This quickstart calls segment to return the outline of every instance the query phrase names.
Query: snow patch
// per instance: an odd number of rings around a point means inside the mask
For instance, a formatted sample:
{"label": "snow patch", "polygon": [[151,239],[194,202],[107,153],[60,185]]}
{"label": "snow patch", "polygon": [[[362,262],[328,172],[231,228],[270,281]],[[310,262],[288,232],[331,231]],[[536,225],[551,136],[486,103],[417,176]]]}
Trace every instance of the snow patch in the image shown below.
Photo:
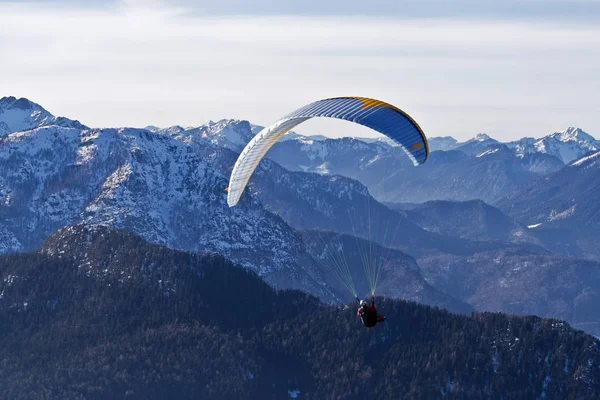
{"label": "snow patch", "polygon": [[499,148],[494,148],[496,149],[492,149],[482,152],[484,153],[477,154],[479,155],[475,156],[479,158],[487,155],[493,154],[499,151],[501,149]]}
{"label": "snow patch", "polygon": [[561,212],[557,212],[556,210],[552,210],[547,220],[552,221],[561,219],[565,219],[571,216],[575,213],[576,208],[577,204],[574,204],[574,205],[567,209]]}

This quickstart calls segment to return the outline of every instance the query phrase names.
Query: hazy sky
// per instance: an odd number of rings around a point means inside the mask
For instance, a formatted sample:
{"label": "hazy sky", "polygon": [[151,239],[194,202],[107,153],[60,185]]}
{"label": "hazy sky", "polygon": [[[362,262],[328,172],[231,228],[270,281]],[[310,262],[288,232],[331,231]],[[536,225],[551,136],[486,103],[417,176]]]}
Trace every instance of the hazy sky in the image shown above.
{"label": "hazy sky", "polygon": [[[156,1],[0,1],[0,96],[28,97],[54,114],[75,118],[90,126],[198,125],[209,119],[238,118],[264,125],[305,104],[324,97],[354,95],[379,98],[405,110],[420,123],[428,137],[450,135],[463,140],[483,131],[502,141],[527,136],[537,137],[575,125],[600,139],[600,1],[505,0],[433,1],[284,0]],[[367,135],[371,132],[341,121],[318,119],[302,125],[296,130],[305,134]]]}

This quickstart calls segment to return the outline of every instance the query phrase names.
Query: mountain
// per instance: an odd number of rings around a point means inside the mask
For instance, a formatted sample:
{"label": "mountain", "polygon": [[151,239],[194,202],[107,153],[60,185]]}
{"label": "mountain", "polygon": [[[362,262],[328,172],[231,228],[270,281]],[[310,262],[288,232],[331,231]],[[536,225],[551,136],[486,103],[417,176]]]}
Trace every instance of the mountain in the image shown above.
{"label": "mountain", "polygon": [[[154,243],[160,243],[176,249],[213,252],[224,255],[240,265],[252,269],[277,288],[294,287],[313,293],[327,300],[348,297],[343,291],[331,292],[329,287],[322,285],[329,275],[307,250],[303,237],[281,218],[247,194],[237,207],[230,209],[226,203],[227,172],[233,165],[236,154],[228,149],[216,146],[202,136],[180,136],[174,128],[169,134],[130,128],[118,129],[80,130],[57,127],[46,127],[9,135],[0,149],[0,200],[4,206],[0,210],[0,246],[4,252],[36,249],[49,235],[67,225],[80,224],[108,226],[127,229]],[[305,190],[311,189],[335,199],[351,190],[345,183],[332,183],[313,174],[299,174],[293,177],[289,187],[294,198],[284,209],[300,214],[300,201],[309,199]],[[466,305],[435,292],[424,290],[419,299],[428,304],[451,305],[453,310],[465,309]],[[389,276],[388,284],[395,287],[398,295],[413,293],[401,277]],[[273,184],[287,172],[267,160],[275,171],[262,174]],[[413,231],[408,244],[403,238],[405,248],[419,239],[419,234]],[[364,275],[356,279],[359,285],[365,280]],[[279,196],[287,193],[274,187]],[[345,225],[347,232],[352,234],[351,225]],[[312,215],[317,216],[321,211],[312,210]],[[450,243],[443,246],[458,248]]]}
{"label": "mountain", "polygon": [[457,140],[449,136],[439,137],[428,138],[428,144],[430,152],[437,151],[443,151],[454,150],[460,144]]}
{"label": "mountain", "polygon": [[527,225],[535,226],[536,229],[557,230],[571,232],[575,235],[577,244],[587,257],[600,260],[600,252],[598,245],[600,234],[600,151],[596,151],[572,162],[562,169],[545,177],[534,180],[498,202],[497,206],[517,220]]}
{"label": "mountain", "polygon": [[181,141],[188,143],[194,140],[203,141],[235,151],[240,152],[251,139],[254,135],[253,131],[253,127],[248,121],[242,120],[224,119],[217,122],[209,121],[204,125],[197,127],[185,128],[178,126],[174,126],[167,128],[157,130],[156,132],[167,134]]}
{"label": "mountain", "polygon": [[[264,159],[254,173],[246,190],[262,203],[267,210],[279,216],[292,227],[299,230],[323,230],[352,235],[389,248],[396,248],[418,258],[423,253],[437,252],[457,254],[471,254],[475,252],[512,246],[512,244],[483,240],[467,240],[426,231],[408,219],[405,213],[391,210],[373,198],[366,187],[355,180],[340,176],[288,171],[270,159]],[[231,166],[237,155],[218,151],[210,151],[202,156],[208,160],[224,174],[231,170]]]}
{"label": "mountain", "polygon": [[[251,132],[252,127],[244,123],[224,123],[210,135],[187,128],[175,127],[155,132],[127,128],[82,130],[52,126],[7,135],[0,146],[0,233],[2,250],[6,252],[36,249],[50,234],[67,225],[80,224],[109,226],[131,230],[152,242],[183,250],[221,253],[240,265],[251,269],[277,288],[299,288],[331,301],[344,295],[322,284],[328,279],[319,264],[319,259],[302,231],[325,230],[354,236],[414,258],[419,266],[424,263],[443,269],[447,259],[467,260],[480,254],[491,264],[499,251],[525,252],[545,256],[548,252],[548,231],[566,254],[582,256],[568,251],[572,238],[564,243],[560,225],[549,231],[540,226],[523,229],[522,243],[510,234],[514,221],[493,216],[489,221],[486,207],[471,209],[485,226],[469,237],[462,229],[452,230],[440,215],[459,221],[462,210],[452,210],[448,214],[422,214],[424,229],[410,217],[407,211],[393,211],[374,199],[367,188],[358,181],[343,176],[289,171],[267,158],[260,163],[239,205],[230,209],[225,203],[227,179],[237,156],[237,152],[216,144],[231,131]],[[491,166],[506,171],[519,166],[524,169],[533,167],[529,161],[535,157],[555,157],[543,154],[516,158],[504,144],[472,157],[459,151],[433,152],[428,168],[436,168],[437,177],[453,169],[447,165],[458,162],[470,162],[470,179],[480,175],[481,185],[493,189]],[[429,266],[421,274],[432,288],[431,292],[416,275],[390,275],[390,291],[436,305],[473,303],[463,294],[439,287]],[[370,164],[382,167],[381,161],[398,156],[385,145],[347,139],[333,142],[345,144],[348,154],[364,152],[379,158]],[[576,251],[586,246],[577,238]],[[523,279],[536,280],[532,274]],[[587,250],[594,243],[591,237]]]}
{"label": "mountain", "polygon": [[566,320],[575,326],[595,335],[600,335],[600,311],[597,306],[600,299],[600,263],[592,261],[548,253],[544,254],[521,249],[499,249],[466,256],[439,254],[424,255],[417,260],[424,278],[436,288],[471,305],[478,310],[492,311],[524,315],[550,316]]}
{"label": "mountain", "polygon": [[0,137],[4,137],[11,133],[29,130],[40,127],[53,125],[78,129],[87,129],[87,127],[78,121],[54,116],[39,105],[25,98],[17,98],[11,96],[9,97],[4,97],[0,99]]}
{"label": "mountain", "polygon": [[266,157],[273,160],[287,169],[294,171],[315,172],[325,174],[336,174],[357,178],[357,172],[370,162],[377,160],[380,155],[392,149],[390,145],[381,141],[373,141],[368,143],[362,140],[347,137],[339,139],[314,140],[309,138],[302,137],[278,142],[267,152]]}
{"label": "mountain", "polygon": [[572,234],[563,229],[541,227],[538,223],[527,226],[510,217],[497,208],[489,205],[479,200],[472,200],[463,202],[441,201],[432,201],[407,209],[406,213],[409,219],[423,229],[443,235],[471,240],[486,240],[523,245],[531,245],[530,250],[536,247],[555,253],[577,257],[583,257],[584,253]]}
{"label": "mountain", "polygon": [[[536,314],[565,318],[589,332],[600,334],[600,315],[589,306],[598,300],[595,293],[600,293],[600,282],[594,272],[598,264],[585,260],[552,254],[543,248],[548,246],[548,238],[538,232],[537,227],[528,228],[511,219],[495,208],[476,201],[456,204],[436,202],[422,207],[422,215],[394,212],[377,203],[359,183],[340,176],[331,176],[287,171],[270,160],[263,160],[252,179],[248,190],[259,198],[269,210],[279,215],[296,229],[317,229],[353,234],[402,251],[415,258],[421,274],[433,288],[469,304],[479,311],[502,311],[523,314]],[[468,228],[452,227],[452,222],[458,222],[471,212],[473,233]],[[359,268],[360,251],[345,251],[347,261],[354,263],[353,271]],[[419,291],[410,293],[411,283],[401,289],[404,296],[419,295]],[[418,223],[440,228],[438,232],[422,230]],[[309,251],[317,261],[323,252],[319,249]],[[318,236],[312,243],[320,243]],[[561,265],[569,265],[564,271]]]}
{"label": "mountain", "polygon": [[[462,201],[476,199],[481,199],[489,203],[496,201],[514,190],[520,185],[534,178],[557,170],[563,167],[563,163],[555,157],[544,154],[517,155],[506,146],[479,135],[479,140],[474,139],[455,150],[431,152],[428,160],[425,164],[415,167],[398,147],[393,147],[381,142],[367,143],[353,138],[331,139],[320,141],[300,139],[276,143],[265,156],[289,170],[334,175],[338,174],[356,179],[368,187],[371,194],[379,201],[394,203],[419,203],[431,200],[449,200]],[[474,155],[465,154],[477,151]]]}
{"label": "mountain", "polygon": [[538,245],[542,245],[541,241],[536,237],[534,231],[512,219],[498,209],[479,200],[473,200],[462,202],[440,201],[431,201],[423,204],[406,212],[408,219],[427,231],[439,233],[446,235],[475,240],[496,240],[517,243],[530,243]]}
{"label": "mountain", "polygon": [[138,236],[108,229],[75,227],[50,238],[39,253],[0,255],[0,359],[1,399],[66,398],[158,399],[163,398],[260,399],[307,398],[381,399],[454,397],[459,398],[597,398],[600,392],[600,342],[561,321],[487,313],[463,316],[409,302],[377,299],[378,309],[388,317],[384,324],[371,329],[364,328],[356,317],[354,305],[348,309],[324,305],[312,296],[295,291],[275,291],[252,272],[235,267],[220,257],[172,250],[143,242]]}
{"label": "mountain", "polygon": [[459,143],[456,147],[456,149],[468,155],[472,156],[476,156],[487,151],[491,147],[498,148],[499,142],[488,135],[484,133],[478,133],[474,138],[467,141],[463,143]]}
{"label": "mountain", "polygon": [[226,203],[227,180],[187,144],[162,133],[130,128],[83,130],[51,126],[8,135],[0,147],[0,235],[3,251],[25,251],[37,248],[50,234],[67,225],[80,224],[103,225],[126,229],[139,234],[147,240],[178,249],[215,252],[227,256],[237,263],[256,271],[270,283],[278,287],[296,287],[326,297],[332,297],[321,284],[321,272],[305,249],[299,234],[278,217],[267,211],[250,198],[238,207],[230,209]]}
{"label": "mountain", "polygon": [[[347,138],[329,139],[322,137],[311,137],[290,133],[272,147],[265,156],[292,171],[315,172],[321,174],[342,175],[356,179],[368,187],[373,196],[380,201],[395,203],[418,203],[431,200],[455,200],[462,201],[476,199],[493,202],[505,196],[523,183],[562,168],[563,164],[559,159],[551,155],[540,153],[530,153],[516,154],[514,150],[484,134],[478,134],[475,138],[463,143],[455,143],[456,150],[431,152],[428,162],[416,168],[410,162],[404,153],[384,140]],[[179,127],[167,128],[164,132],[186,142],[206,140],[213,144],[239,152],[260,127],[253,126],[245,121],[224,120],[201,127],[186,129]],[[450,138],[439,138],[451,143]]]}
{"label": "mountain", "polygon": [[558,169],[563,165],[557,160],[534,154],[522,158],[516,157],[505,145],[498,145],[473,156],[469,156],[459,150],[433,152],[426,163],[417,167],[399,161],[400,154],[387,154],[371,164],[357,178],[364,183],[370,178],[377,180],[365,183],[377,199],[382,201],[398,203],[420,203],[432,200],[444,200],[463,201],[480,199],[488,203],[492,203],[531,179]]}
{"label": "mountain", "polygon": [[556,157],[566,164],[581,157],[589,152],[600,150],[600,142],[579,128],[571,127],[562,132],[557,132],[536,140],[532,138],[525,138],[518,141],[509,143],[509,147],[514,148],[517,154],[524,154],[539,153],[548,154]]}

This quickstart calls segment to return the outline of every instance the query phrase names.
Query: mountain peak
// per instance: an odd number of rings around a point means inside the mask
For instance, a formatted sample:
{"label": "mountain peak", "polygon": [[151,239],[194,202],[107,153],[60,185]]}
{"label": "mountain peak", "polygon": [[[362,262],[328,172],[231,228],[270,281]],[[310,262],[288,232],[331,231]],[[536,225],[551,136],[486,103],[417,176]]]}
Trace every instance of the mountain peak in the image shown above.
{"label": "mountain peak", "polygon": [[17,99],[13,96],[5,96],[0,99],[0,109],[8,107],[6,106],[8,105],[14,103]]}
{"label": "mountain peak", "polygon": [[489,140],[495,140],[485,133],[478,133],[472,140],[478,141],[481,142]]}
{"label": "mountain peak", "polygon": [[36,108],[45,111],[40,105],[33,102],[26,98],[21,98],[17,99],[16,97],[12,96],[4,97],[0,100],[0,110],[10,110],[14,109],[23,110],[30,110]]}
{"label": "mountain peak", "polygon": [[29,130],[44,126],[54,125],[79,129],[82,130],[89,129],[78,121],[69,119],[64,117],[56,117],[46,110],[40,105],[25,98],[17,98],[13,96],[7,96],[0,99],[0,135],[6,135],[16,132]]}
{"label": "mountain peak", "polygon": [[596,140],[595,138],[587,133],[581,129],[576,127],[568,127],[565,131],[561,132],[557,132],[550,135],[549,136],[554,138],[562,142],[579,141],[592,142]]}

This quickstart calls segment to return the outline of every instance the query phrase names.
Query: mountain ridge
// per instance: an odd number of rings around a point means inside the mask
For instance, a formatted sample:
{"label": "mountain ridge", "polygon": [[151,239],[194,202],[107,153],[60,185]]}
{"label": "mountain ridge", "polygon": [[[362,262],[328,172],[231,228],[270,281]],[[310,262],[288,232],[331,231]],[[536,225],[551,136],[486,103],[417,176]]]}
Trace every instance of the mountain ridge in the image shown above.
{"label": "mountain ridge", "polygon": [[59,252],[0,255],[0,357],[3,361],[0,377],[3,383],[0,398],[20,400],[33,397],[143,399],[207,397],[221,399],[329,398],[334,397],[395,399],[407,393],[416,398],[451,397],[491,397],[500,394],[514,398],[596,398],[600,390],[600,352],[597,340],[559,320],[486,313],[465,316],[409,302],[377,298],[378,309],[388,317],[384,324],[367,331],[357,319],[353,303],[350,308],[333,307],[297,290],[274,290],[252,272],[236,267],[222,258],[183,252],[144,242],[138,236],[112,230],[93,232],[87,257],[96,273],[88,274],[71,252],[82,241],[78,238],[54,237],[47,247]]}

